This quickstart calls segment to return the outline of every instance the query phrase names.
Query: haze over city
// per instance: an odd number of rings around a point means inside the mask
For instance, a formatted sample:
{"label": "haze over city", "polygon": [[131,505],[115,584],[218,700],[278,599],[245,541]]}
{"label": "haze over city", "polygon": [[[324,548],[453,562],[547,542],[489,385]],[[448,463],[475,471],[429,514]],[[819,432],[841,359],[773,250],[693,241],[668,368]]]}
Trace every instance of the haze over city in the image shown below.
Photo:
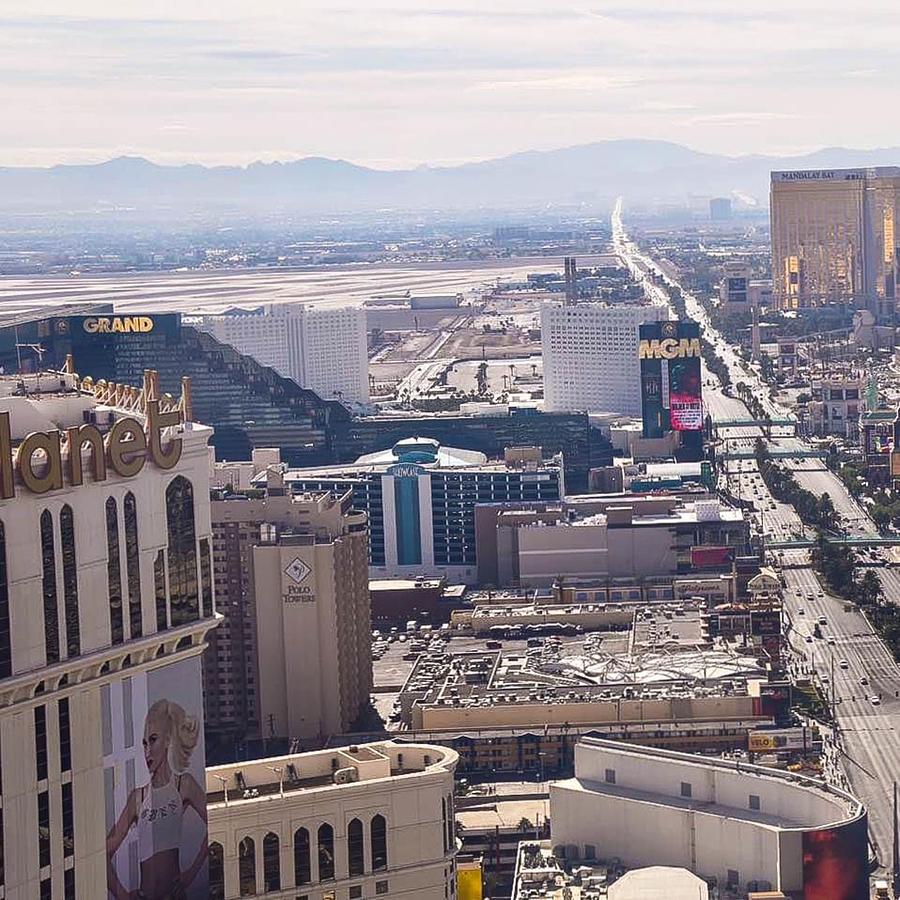
{"label": "haze over city", "polygon": [[174,2],[108,4],[102,0],[10,0],[0,11],[0,98],[5,112],[0,147],[0,164],[22,166],[95,162],[128,153],[163,163],[239,164],[322,155],[380,168],[444,165],[613,138],[645,138],[675,141],[701,151],[728,154],[798,154],[833,145],[873,148],[897,143],[891,118],[900,39],[900,25],[892,0],[861,0],[850,8],[835,2],[752,0],[739,4],[692,0],[674,5],[645,0],[568,4],[548,0],[480,2],[320,2]]}

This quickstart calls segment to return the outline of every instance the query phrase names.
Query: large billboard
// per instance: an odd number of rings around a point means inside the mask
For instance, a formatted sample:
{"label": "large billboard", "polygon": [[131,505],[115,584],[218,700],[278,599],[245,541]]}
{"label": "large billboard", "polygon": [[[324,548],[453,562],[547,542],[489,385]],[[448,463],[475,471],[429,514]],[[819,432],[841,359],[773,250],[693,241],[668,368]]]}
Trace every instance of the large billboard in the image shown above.
{"label": "large billboard", "polygon": [[649,438],[658,438],[670,431],[702,431],[703,417],[700,332],[698,323],[686,320],[646,323],[641,325],[639,331],[639,351],[641,382],[643,436]]}
{"label": "large billboard", "polygon": [[801,750],[808,750],[811,744],[807,727],[793,727],[791,728],[760,730],[751,730],[748,734],[748,748],[750,752],[763,752]]}
{"label": "large billboard", "polygon": [[207,900],[209,893],[205,770],[200,661],[197,656],[125,678],[101,688],[101,711],[108,866],[107,875],[108,898],[138,897]]}
{"label": "large billboard", "polygon": [[867,864],[868,860],[867,820],[864,814],[857,820],[835,828],[804,832],[802,839],[803,867],[803,900],[858,900],[869,896]]}
{"label": "large billboard", "polygon": [[719,568],[731,565],[735,560],[735,548],[727,546],[691,546],[691,565],[693,569],[708,568]]}

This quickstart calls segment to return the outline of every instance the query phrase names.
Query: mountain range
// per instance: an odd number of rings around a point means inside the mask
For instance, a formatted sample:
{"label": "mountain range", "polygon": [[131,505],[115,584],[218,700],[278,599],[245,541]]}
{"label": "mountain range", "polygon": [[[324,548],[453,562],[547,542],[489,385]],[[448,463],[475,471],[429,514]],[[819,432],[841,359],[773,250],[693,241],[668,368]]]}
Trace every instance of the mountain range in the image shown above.
{"label": "mountain range", "polygon": [[827,148],[802,156],[726,156],[700,152],[675,143],[649,140],[611,140],[546,151],[527,151],[500,158],[454,166],[390,170],[372,169],[341,160],[309,157],[290,162],[256,163],[245,166],[160,165],[139,157],[121,157],[98,164],[0,168],[0,213],[83,213],[126,210],[154,216],[193,213],[282,211],[297,214],[341,214],[385,209],[430,210],[522,209],[541,205],[607,207],[614,197],[624,194],[629,202],[682,202],[689,198],[733,195],[765,207],[771,169],[833,168],[900,164],[900,148],[865,150]]}

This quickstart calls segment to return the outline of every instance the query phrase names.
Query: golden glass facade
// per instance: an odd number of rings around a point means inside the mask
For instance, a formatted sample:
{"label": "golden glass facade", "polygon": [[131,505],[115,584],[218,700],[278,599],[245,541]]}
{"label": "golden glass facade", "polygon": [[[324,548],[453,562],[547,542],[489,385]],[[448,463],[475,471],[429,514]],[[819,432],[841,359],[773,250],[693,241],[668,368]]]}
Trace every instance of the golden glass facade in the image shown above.
{"label": "golden glass facade", "polygon": [[772,173],[770,212],[774,293],[777,304],[786,309],[813,307],[833,302],[850,302],[856,306],[870,308],[882,322],[894,322],[898,257],[894,224],[900,214],[900,167],[871,169],[821,170]]}

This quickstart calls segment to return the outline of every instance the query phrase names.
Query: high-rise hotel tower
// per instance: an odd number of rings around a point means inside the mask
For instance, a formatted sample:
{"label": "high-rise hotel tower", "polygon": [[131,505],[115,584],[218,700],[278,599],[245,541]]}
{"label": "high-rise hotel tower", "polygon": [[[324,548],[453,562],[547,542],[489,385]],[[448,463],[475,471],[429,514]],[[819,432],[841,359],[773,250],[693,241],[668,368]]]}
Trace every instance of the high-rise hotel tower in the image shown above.
{"label": "high-rise hotel tower", "polygon": [[900,248],[900,166],[853,169],[782,171],[772,173],[770,203],[773,281],[775,302],[784,310],[819,306],[831,302],[849,302],[857,307],[870,309],[881,324],[894,324],[897,297],[898,255]]}
{"label": "high-rise hotel tower", "polygon": [[0,377],[0,814],[0,896],[10,900],[56,900],[183,896],[195,900],[209,896],[200,654],[214,620],[207,444],[211,429],[191,423],[189,384],[179,400],[160,393],[154,373],[147,373],[142,388],[83,381],[70,372]]}

